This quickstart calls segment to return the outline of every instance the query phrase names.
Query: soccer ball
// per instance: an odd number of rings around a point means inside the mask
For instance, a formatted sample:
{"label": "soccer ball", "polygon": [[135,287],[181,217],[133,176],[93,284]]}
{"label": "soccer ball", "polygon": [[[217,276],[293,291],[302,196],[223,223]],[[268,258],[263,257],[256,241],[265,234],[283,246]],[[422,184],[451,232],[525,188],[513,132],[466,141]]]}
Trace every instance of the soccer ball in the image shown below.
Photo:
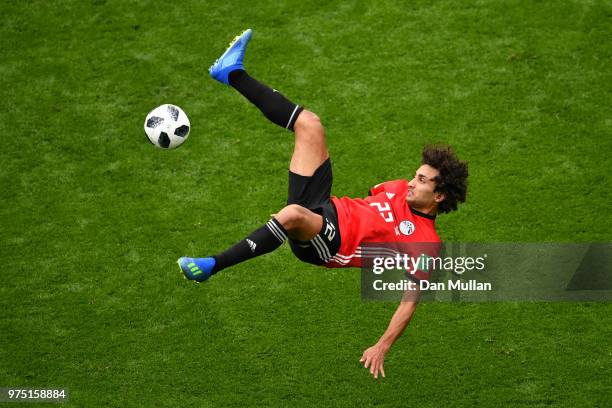
{"label": "soccer ball", "polygon": [[172,149],[177,147],[184,143],[190,132],[190,122],[187,116],[183,110],[177,106],[170,104],[165,104],[153,109],[146,117],[144,127],[146,135],[151,143],[160,148],[167,149]]}

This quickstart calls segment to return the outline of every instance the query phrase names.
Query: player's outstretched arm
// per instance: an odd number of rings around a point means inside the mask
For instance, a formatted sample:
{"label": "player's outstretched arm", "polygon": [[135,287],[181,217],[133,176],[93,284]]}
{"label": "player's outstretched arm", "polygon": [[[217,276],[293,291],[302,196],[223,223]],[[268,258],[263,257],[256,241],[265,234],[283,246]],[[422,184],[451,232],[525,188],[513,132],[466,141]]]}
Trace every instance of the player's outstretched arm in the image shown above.
{"label": "player's outstretched arm", "polygon": [[[384,357],[387,352],[395,342],[402,334],[410,321],[418,303],[416,300],[404,300],[399,305],[390,321],[387,329],[376,344],[365,350],[360,360],[366,369],[370,369],[370,372],[377,380],[379,372],[385,378],[384,365]],[[414,298],[414,293],[412,293],[410,298]]]}

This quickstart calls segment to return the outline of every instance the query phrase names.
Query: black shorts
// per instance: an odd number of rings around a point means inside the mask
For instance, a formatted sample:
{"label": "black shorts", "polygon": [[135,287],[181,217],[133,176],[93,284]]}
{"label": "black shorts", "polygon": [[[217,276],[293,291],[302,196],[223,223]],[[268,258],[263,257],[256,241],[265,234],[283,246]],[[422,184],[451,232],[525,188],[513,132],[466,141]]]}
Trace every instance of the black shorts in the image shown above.
{"label": "black shorts", "polygon": [[323,216],[323,225],[321,231],[310,241],[305,242],[289,239],[292,251],[297,258],[305,262],[317,265],[322,265],[328,262],[339,250],[341,242],[336,209],[330,199],[331,189],[333,179],[331,162],[329,158],[309,177],[299,175],[289,171],[288,194],[287,204],[297,204]]}

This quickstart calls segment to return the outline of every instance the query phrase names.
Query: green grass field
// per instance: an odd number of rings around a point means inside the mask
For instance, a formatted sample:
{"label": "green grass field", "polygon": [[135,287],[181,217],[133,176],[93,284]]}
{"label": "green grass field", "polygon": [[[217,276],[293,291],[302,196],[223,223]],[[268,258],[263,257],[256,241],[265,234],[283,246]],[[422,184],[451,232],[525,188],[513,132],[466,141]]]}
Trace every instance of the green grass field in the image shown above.
{"label": "green grass field", "polygon": [[[217,253],[267,221],[286,199],[286,171],[293,143],[291,134],[269,123],[236,92],[209,79],[207,69],[235,35],[250,26],[255,32],[245,60],[250,73],[320,115],[326,127],[335,174],[334,195],[361,196],[377,182],[410,176],[418,164],[421,147],[428,142],[449,142],[470,165],[469,201],[455,213],[438,217],[440,237],[451,242],[612,242],[610,203],[612,135],[612,1],[343,1],[186,2],[86,0],[80,1],[4,1],[0,4],[1,156],[0,259],[0,387],[68,387],[73,407],[342,406],[528,406],[604,407],[612,400],[612,305],[604,303],[421,304],[410,327],[385,358],[386,379],[375,381],[358,362],[363,350],[377,341],[397,305],[361,301],[358,269],[326,270],[298,262],[285,244],[277,252],[227,270],[199,287],[181,279],[175,263],[178,256]],[[189,114],[193,128],[189,140],[179,150],[163,151],[150,146],[142,132],[145,113],[161,103],[176,103]]]}

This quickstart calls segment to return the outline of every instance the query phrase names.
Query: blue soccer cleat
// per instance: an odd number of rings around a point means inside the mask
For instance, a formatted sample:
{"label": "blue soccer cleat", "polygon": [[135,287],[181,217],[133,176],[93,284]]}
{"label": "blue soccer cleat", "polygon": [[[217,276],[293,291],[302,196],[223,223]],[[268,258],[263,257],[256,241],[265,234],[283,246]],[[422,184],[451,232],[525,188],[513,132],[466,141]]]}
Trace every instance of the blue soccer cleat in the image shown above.
{"label": "blue soccer cleat", "polygon": [[235,38],[221,57],[220,56],[209,69],[211,77],[222,83],[229,85],[228,77],[230,72],[239,69],[245,70],[242,64],[245,52],[252,35],[252,29],[247,29],[240,35]]}
{"label": "blue soccer cleat", "polygon": [[203,258],[197,258],[181,257],[177,262],[186,279],[193,280],[198,283],[205,281],[212,275],[212,270],[216,263],[215,259],[211,257]]}

